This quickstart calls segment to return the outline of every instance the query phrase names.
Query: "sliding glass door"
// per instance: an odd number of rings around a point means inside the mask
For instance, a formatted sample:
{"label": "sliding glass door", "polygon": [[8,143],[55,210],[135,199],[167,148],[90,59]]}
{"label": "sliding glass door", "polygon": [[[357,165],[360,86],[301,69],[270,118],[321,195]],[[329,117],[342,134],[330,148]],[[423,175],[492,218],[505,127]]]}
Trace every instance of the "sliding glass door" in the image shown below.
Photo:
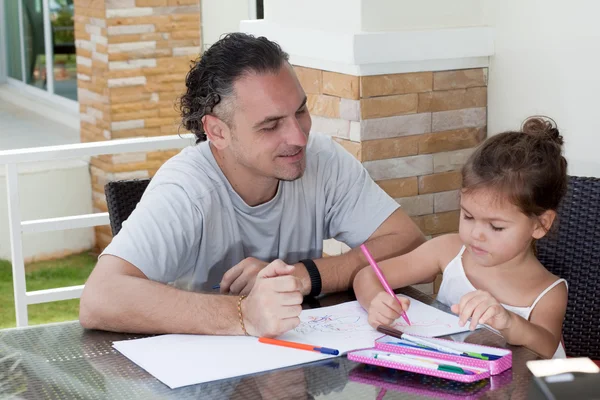
{"label": "sliding glass door", "polygon": [[77,83],[73,9],[73,0],[4,0],[5,9],[6,41],[7,76],[15,80],[49,93],[73,100],[77,100]]}
{"label": "sliding glass door", "polygon": [[74,28],[74,9],[73,0],[48,0],[51,28],[51,42],[53,58],[52,57],[53,69],[54,93],[58,95],[72,99],[77,101],[77,79]]}
{"label": "sliding glass door", "polygon": [[20,8],[17,0],[8,1],[4,0],[5,10],[4,15],[5,21],[3,21],[5,27],[6,39],[4,48],[6,49],[6,56],[7,76],[19,80],[23,80],[22,61],[22,56],[20,28]]}
{"label": "sliding glass door", "polygon": [[40,89],[47,90],[47,73],[45,63],[44,23],[44,16],[42,6],[42,0],[21,0],[22,6],[23,33],[25,52],[25,82]]}

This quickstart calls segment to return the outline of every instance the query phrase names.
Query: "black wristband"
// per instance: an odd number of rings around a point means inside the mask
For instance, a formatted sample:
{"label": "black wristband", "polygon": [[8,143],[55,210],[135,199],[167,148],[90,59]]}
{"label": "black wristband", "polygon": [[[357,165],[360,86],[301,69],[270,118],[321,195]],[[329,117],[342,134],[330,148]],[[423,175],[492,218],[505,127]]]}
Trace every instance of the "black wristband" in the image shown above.
{"label": "black wristband", "polygon": [[318,296],[321,292],[322,288],[322,284],[320,272],[319,272],[317,267],[313,260],[309,259],[299,260],[305,267],[308,273],[311,283],[311,290],[308,296],[314,297]]}

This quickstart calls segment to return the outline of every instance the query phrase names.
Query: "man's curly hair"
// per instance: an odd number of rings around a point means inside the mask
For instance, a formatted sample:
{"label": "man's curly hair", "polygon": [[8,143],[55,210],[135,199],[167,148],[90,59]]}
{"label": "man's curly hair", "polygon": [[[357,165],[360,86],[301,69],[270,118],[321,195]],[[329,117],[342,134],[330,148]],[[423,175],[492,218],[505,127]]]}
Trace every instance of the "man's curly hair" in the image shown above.
{"label": "man's curly hair", "polygon": [[[249,73],[264,73],[277,72],[285,62],[289,60],[288,54],[282,50],[280,46],[264,37],[255,37],[251,35],[242,33],[231,33],[224,36],[201,55],[186,76],[186,92],[181,97],[179,103],[183,126],[197,136],[197,143],[205,141],[206,137],[202,119],[205,115],[215,115],[215,107],[229,97],[234,95],[233,87],[236,80]],[[222,111],[218,117],[229,124],[231,115]]]}

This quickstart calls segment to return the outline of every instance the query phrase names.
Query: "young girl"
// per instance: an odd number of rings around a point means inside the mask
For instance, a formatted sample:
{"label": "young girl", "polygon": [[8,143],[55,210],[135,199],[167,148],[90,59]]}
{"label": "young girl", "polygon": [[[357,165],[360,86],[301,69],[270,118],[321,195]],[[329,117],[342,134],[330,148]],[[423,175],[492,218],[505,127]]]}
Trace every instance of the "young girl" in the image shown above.
{"label": "young girl", "polygon": [[[561,152],[563,141],[556,127],[546,119],[530,118],[524,124],[523,131],[501,133],[486,140],[472,155],[462,170],[461,215],[458,234],[449,234],[432,239],[410,253],[378,263],[391,287],[398,288],[419,283],[432,282],[439,273],[443,273],[443,280],[437,298],[459,316],[459,323],[462,327],[470,320],[470,329],[474,330],[478,324],[486,324],[499,331],[510,344],[526,346],[544,357],[565,357],[560,341],[567,300],[567,282],[548,272],[535,256],[533,242],[547,234],[555,220],[557,207],[567,188],[567,163]],[[370,324],[374,327],[392,324],[409,305],[408,299],[400,297],[402,308],[382,287],[372,269],[364,268],[355,276],[354,287],[358,301],[368,311]]]}

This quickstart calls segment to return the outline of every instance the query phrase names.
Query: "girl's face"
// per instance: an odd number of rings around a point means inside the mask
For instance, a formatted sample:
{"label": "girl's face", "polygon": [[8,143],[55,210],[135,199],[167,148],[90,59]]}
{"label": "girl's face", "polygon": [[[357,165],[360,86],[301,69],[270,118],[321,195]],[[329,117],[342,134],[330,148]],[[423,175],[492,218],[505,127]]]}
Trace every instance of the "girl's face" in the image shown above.
{"label": "girl's face", "polygon": [[544,236],[551,225],[554,218],[554,212],[548,211],[539,218],[531,218],[526,215],[505,196],[497,191],[483,188],[461,194],[461,218],[459,226],[459,236],[475,260],[482,266],[495,266],[503,264],[529,251],[532,239],[538,239]]}

